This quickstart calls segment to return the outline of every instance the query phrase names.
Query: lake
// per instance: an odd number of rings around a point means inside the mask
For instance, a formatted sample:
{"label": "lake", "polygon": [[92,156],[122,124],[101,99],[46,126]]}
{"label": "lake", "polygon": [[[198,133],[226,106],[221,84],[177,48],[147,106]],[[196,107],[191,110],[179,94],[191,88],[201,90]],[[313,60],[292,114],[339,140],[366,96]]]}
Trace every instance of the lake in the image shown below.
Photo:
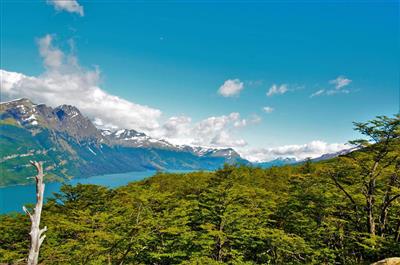
{"label": "lake", "polygon": [[[21,185],[5,187],[0,187],[0,214],[15,212],[22,212],[22,206],[31,203],[35,203],[35,183],[30,185]],[[78,183],[85,184],[93,184],[105,186],[110,188],[114,188],[125,185],[133,181],[138,181],[154,175],[157,171],[143,171],[139,172],[131,172],[116,174],[100,175],[87,178],[72,179],[65,184],[77,185]],[[62,185],[62,183],[56,182],[46,183],[44,197],[45,199],[51,197],[53,193],[59,192]],[[170,172],[183,173],[190,171],[172,171]]]}

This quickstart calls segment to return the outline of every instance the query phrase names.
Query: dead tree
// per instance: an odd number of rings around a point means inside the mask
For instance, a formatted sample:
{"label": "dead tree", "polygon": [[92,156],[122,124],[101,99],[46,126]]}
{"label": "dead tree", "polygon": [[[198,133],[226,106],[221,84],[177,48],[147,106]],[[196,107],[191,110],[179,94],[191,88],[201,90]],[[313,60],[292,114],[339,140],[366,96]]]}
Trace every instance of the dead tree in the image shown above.
{"label": "dead tree", "polygon": [[30,163],[35,167],[37,171],[37,175],[35,176],[36,186],[36,204],[32,215],[24,205],[23,209],[30,218],[31,224],[31,232],[30,230],[31,243],[27,265],[38,265],[39,250],[42,243],[46,236],[42,234],[47,230],[47,226],[40,230],[40,225],[41,215],[43,203],[43,197],[45,186],[43,182],[43,178],[44,176],[43,171],[43,167],[42,162],[31,161]]}

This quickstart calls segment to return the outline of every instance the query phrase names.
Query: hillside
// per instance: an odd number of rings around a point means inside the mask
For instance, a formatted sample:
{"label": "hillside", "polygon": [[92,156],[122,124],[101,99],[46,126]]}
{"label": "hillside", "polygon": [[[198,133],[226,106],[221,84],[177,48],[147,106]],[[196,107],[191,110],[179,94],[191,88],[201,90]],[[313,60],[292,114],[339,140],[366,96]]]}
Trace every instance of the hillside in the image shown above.
{"label": "hillside", "polygon": [[[112,190],[92,185],[64,186],[61,193],[45,205],[42,224],[49,227],[41,252],[41,261],[45,264],[80,264],[334,264],[366,264],[386,257],[400,255],[398,232],[400,202],[396,200],[389,210],[385,235],[371,235],[367,232],[366,217],[362,209],[364,202],[361,189],[356,180],[359,172],[356,165],[351,163],[348,156],[322,162],[308,162],[304,165],[277,167],[266,169],[243,166],[239,167],[227,166],[215,172],[203,172],[183,174],[158,174],[152,178]],[[13,216],[0,216],[0,262],[16,261],[25,258],[29,245],[28,239],[29,223],[27,216],[18,214]],[[361,209],[356,213],[352,204],[333,182],[329,175],[331,170],[344,170],[348,173],[346,187]],[[377,211],[383,199],[382,193],[387,187],[379,186],[376,199]],[[385,183],[395,168],[390,167],[379,183]],[[357,152],[351,158],[362,157],[367,153]]]}
{"label": "hillside", "polygon": [[60,180],[73,177],[87,177],[95,175],[117,173],[133,171],[175,169],[192,170],[212,170],[221,166],[225,163],[249,163],[232,148],[218,149],[188,146],[178,146],[161,139],[154,139],[143,133],[132,130],[123,129],[112,131],[99,129],[75,107],[67,105],[52,108],[42,104],[37,105],[27,99],[21,99],[0,104],[0,170],[2,174],[0,181],[0,186],[29,183],[33,180],[28,178],[34,173],[28,165],[29,160],[37,160],[44,161],[48,173],[47,180]]}

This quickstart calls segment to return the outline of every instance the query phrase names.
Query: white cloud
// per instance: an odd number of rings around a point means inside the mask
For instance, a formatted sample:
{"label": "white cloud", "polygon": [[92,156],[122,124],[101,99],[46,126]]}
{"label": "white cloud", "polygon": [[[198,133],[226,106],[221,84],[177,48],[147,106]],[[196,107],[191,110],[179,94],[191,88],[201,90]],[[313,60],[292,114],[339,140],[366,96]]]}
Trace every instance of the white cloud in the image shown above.
{"label": "white cloud", "polygon": [[242,128],[260,121],[260,117],[253,115],[245,119],[241,117],[239,113],[233,112],[227,115],[212,116],[194,123],[190,117],[182,116],[168,118],[165,122],[160,122],[162,112],[158,109],[134,103],[108,93],[100,87],[100,72],[97,68],[93,69],[86,69],[80,66],[77,57],[70,53],[65,53],[54,44],[54,36],[47,35],[38,40],[39,52],[46,70],[40,76],[28,76],[23,74],[0,69],[2,99],[12,99],[24,97],[31,99],[34,103],[43,103],[53,107],[64,104],[73,105],[80,109],[84,115],[89,117],[97,127],[114,129],[123,128],[133,129],[144,132],[154,137],[167,139],[176,144],[188,144],[215,147],[241,147],[247,144],[245,140],[236,136]]}
{"label": "white cloud", "polygon": [[336,79],[328,81],[330,82],[328,83],[334,86],[334,88],[328,89],[321,89],[315,92],[310,95],[310,98],[318,96],[325,95],[329,96],[337,94],[346,94],[350,93],[350,90],[344,88],[349,85],[352,81],[344,76],[338,76]]}
{"label": "white cloud", "polygon": [[225,97],[232,97],[238,95],[243,88],[244,88],[244,84],[238,79],[229,79],[224,82],[224,84],[219,88],[218,92],[219,94]]}
{"label": "white cloud", "polygon": [[53,36],[49,35],[44,36],[46,37],[41,38],[38,40],[39,52],[41,56],[44,60],[44,66],[48,69],[57,69],[62,66],[64,58],[64,53],[60,50],[54,47],[52,43],[53,39]]}
{"label": "white cloud", "polygon": [[158,138],[163,138],[167,139],[175,144],[190,144],[193,140],[192,128],[193,126],[191,118],[186,116],[174,116],[167,119],[159,130],[158,130],[152,135]]}
{"label": "white cloud", "polygon": [[242,147],[248,144],[247,143],[244,139],[234,139],[229,133],[225,131],[222,131],[214,137],[210,143],[211,143],[211,146],[233,147]]}
{"label": "white cloud", "polygon": [[335,89],[330,90],[326,91],[326,95],[330,96],[333,95],[340,93],[346,94],[350,93],[350,90],[344,89],[339,89],[341,90]]}
{"label": "white cloud", "polygon": [[322,95],[325,93],[325,89],[321,89],[315,92],[310,95],[311,98],[314,97]]}
{"label": "white cloud", "polygon": [[327,95],[325,96],[330,96],[338,94],[349,94],[350,92],[350,90],[344,89],[328,89],[330,90],[321,89],[311,94],[310,97],[311,98],[318,96]]}
{"label": "white cloud", "polygon": [[263,111],[266,113],[272,113],[274,110],[274,108],[269,106],[265,106],[264,108],[263,106]]}
{"label": "white cloud", "polygon": [[76,106],[86,115],[92,119],[97,121],[97,125],[102,124],[109,127],[118,127],[133,128],[147,132],[157,129],[160,126],[158,120],[161,115],[161,111],[157,109],[127,101],[117,96],[111,95],[99,87],[100,79],[100,73],[98,69],[86,70],[79,66],[77,58],[73,55],[67,55],[62,51],[53,45],[53,36],[47,35],[38,41],[40,55],[42,56],[46,71],[38,76],[28,76],[18,73],[1,70],[1,80],[2,96],[10,99],[22,97],[26,97],[38,103],[44,103],[51,106],[57,106],[63,104],[68,104]]}
{"label": "white cloud", "polygon": [[334,153],[346,149],[350,148],[350,146],[346,144],[338,143],[328,143],[316,140],[302,145],[286,145],[277,147],[267,148],[263,148],[243,150],[240,151],[241,155],[247,159],[251,161],[257,161],[261,162],[265,161],[269,161],[280,157],[285,158],[289,157],[291,158],[295,158],[298,160],[302,160],[308,158],[315,158],[328,153]]}
{"label": "white cloud", "polygon": [[268,95],[266,96],[272,96],[276,94],[283,94],[287,92],[288,91],[288,87],[287,84],[278,85],[274,84],[270,87],[270,88],[266,94]]}
{"label": "white cloud", "polygon": [[262,120],[263,119],[259,116],[255,114],[251,114],[248,120],[249,125],[250,124],[257,124],[261,122]]}
{"label": "white cloud", "polygon": [[216,147],[241,147],[247,145],[246,140],[234,137],[238,130],[250,124],[257,122],[253,117],[246,119],[241,118],[239,113],[234,112],[227,115],[209,117],[198,122],[192,122],[191,118],[185,116],[175,117],[170,117],[163,125],[161,129],[154,133],[155,136],[161,138],[165,138],[176,144],[186,144]]}
{"label": "white cloud", "polygon": [[338,90],[349,85],[352,81],[344,76],[338,76],[336,79],[332,80],[329,81],[329,83],[334,85],[336,90],[337,88]]}
{"label": "white cloud", "polygon": [[72,13],[76,13],[80,15],[80,16],[84,16],[84,13],[83,6],[82,6],[75,0],[47,0],[47,3],[53,5],[57,11],[66,11]]}

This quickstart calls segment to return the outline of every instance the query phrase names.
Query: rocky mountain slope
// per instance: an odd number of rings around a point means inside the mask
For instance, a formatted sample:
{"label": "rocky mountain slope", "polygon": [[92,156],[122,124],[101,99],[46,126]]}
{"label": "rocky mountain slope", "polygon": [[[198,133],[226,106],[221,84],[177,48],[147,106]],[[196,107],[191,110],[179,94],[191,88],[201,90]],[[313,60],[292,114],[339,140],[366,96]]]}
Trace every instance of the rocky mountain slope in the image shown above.
{"label": "rocky mountain slope", "polygon": [[124,129],[113,131],[99,129],[75,107],[67,105],[52,108],[43,104],[35,104],[27,99],[20,99],[0,104],[0,169],[1,173],[0,186],[31,182],[26,178],[34,174],[28,166],[29,160],[40,160],[45,162],[46,170],[49,174],[47,179],[58,179],[74,177],[86,177],[94,175],[125,172],[139,170],[198,170],[202,169],[209,170],[215,169],[226,163],[250,163],[231,148],[221,149],[174,145],[165,140],[152,138],[141,132]]}
{"label": "rocky mountain slope", "polygon": [[350,147],[352,148],[345,149],[337,152],[324,154],[316,158],[312,159],[311,160],[315,162],[319,161],[326,160],[340,156],[346,155],[356,150],[358,150],[358,147]]}

